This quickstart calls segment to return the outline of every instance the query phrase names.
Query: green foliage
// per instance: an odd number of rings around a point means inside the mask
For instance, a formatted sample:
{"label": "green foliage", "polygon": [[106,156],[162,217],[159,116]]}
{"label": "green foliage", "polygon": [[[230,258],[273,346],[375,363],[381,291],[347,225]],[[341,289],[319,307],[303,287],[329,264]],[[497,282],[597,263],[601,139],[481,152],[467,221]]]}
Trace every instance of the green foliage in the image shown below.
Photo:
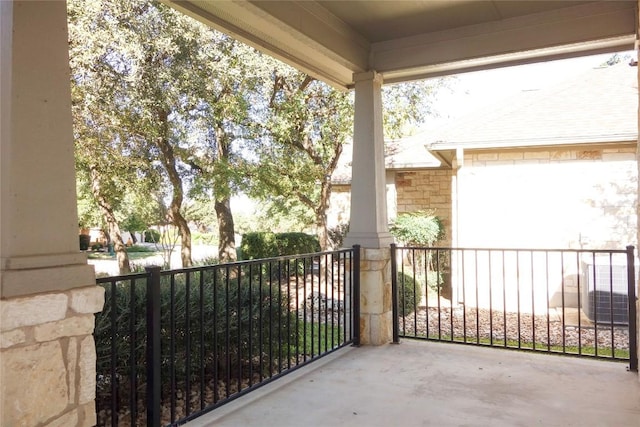
{"label": "green foliage", "polygon": [[127,252],[132,253],[143,253],[156,252],[155,249],[144,246],[138,245],[134,245],[127,248]]}
{"label": "green foliage", "polygon": [[79,246],[81,251],[85,251],[89,249],[90,242],[91,238],[89,235],[85,235],[81,234],[80,236],[79,234]]}
{"label": "green foliage", "polygon": [[415,212],[401,214],[394,219],[390,227],[390,232],[397,239],[407,245],[424,246],[430,246],[437,241],[444,237],[444,228],[439,218],[432,213],[419,211]]}
{"label": "green foliage", "polygon": [[403,317],[412,314],[417,308],[423,294],[424,283],[417,278],[406,273],[398,272],[397,276],[398,290],[398,316]]}
{"label": "green foliage", "polygon": [[342,223],[344,224],[339,224],[335,227],[328,228],[327,232],[329,241],[331,247],[335,250],[342,248],[343,242],[349,230],[349,223]]}
{"label": "green foliage", "polygon": [[281,256],[313,253],[320,251],[320,246],[317,237],[302,233],[283,233],[261,232],[245,233],[242,238],[241,251],[243,259],[260,259]]}
{"label": "green foliage", "polygon": [[[177,276],[172,290],[168,276],[163,276],[161,282],[161,343],[162,351],[161,366],[163,379],[169,378],[169,369],[173,368],[177,378],[183,382],[188,375],[194,381],[198,376],[201,362],[208,366],[207,373],[211,374],[211,366],[217,370],[218,378],[235,378],[251,364],[254,372],[261,372],[265,375],[275,374],[277,368],[298,340],[295,314],[289,311],[289,302],[284,294],[275,286],[264,285],[260,288],[256,281],[249,282],[249,277],[227,279],[224,269],[215,272],[209,271],[195,274],[188,285],[183,276]],[[110,358],[114,356],[118,375],[126,375],[130,372],[132,360],[138,368],[145,366],[146,324],[146,280],[138,280],[133,287],[127,282],[118,282],[114,288],[109,284],[104,284],[106,304],[104,310],[96,315],[95,338],[96,342],[98,378],[105,379],[97,385],[106,389],[101,395],[108,394],[110,370]],[[200,274],[204,274],[202,293],[196,284],[200,283]],[[171,345],[175,350],[175,360],[169,358]],[[191,351],[187,353],[187,342],[189,338]],[[127,393],[127,385],[123,384],[122,393]],[[203,321],[199,313],[206,313]],[[115,292],[116,305],[112,304]],[[110,322],[115,314],[115,323]],[[169,383],[163,383],[165,390]]]}
{"label": "green foliage", "polygon": [[144,240],[145,242],[154,243],[159,243],[161,238],[161,233],[158,231],[154,229],[149,229],[144,231]]}

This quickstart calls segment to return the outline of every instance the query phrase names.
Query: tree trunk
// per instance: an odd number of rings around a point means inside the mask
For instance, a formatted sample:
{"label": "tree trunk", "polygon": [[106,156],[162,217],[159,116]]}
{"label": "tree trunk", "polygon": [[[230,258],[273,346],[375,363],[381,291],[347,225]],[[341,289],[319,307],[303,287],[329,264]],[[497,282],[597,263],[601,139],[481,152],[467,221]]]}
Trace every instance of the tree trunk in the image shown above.
{"label": "tree trunk", "polygon": [[172,198],[168,213],[169,221],[178,228],[181,239],[181,260],[183,269],[192,265],[191,248],[191,234],[186,220],[180,211],[183,200],[183,191],[182,180],[176,166],[176,159],[174,150],[168,138],[169,133],[168,124],[168,113],[163,110],[158,110],[158,117],[163,131],[161,136],[156,139],[156,144],[160,150],[162,163],[167,173],[170,182],[172,186]]}
{"label": "tree trunk", "polygon": [[321,185],[319,205],[316,211],[316,221],[317,233],[320,244],[321,250],[325,251],[329,249],[327,226],[327,212],[331,190],[329,182],[325,181]]}
{"label": "tree trunk", "polygon": [[[230,204],[230,185],[227,177],[219,177],[217,189],[221,191],[216,195],[215,209],[219,226],[219,233],[218,254],[220,262],[232,262],[237,260],[235,248],[235,233],[233,217]],[[217,151],[217,161],[228,165],[230,156],[230,149],[229,138],[221,123],[216,127]]]}
{"label": "tree trunk", "polygon": [[95,166],[91,166],[90,170],[91,186],[93,194],[108,226],[110,242],[114,245],[114,249],[118,263],[119,274],[127,274],[131,272],[130,264],[126,247],[122,239],[119,227],[112,207],[103,193],[100,178],[100,174]]}
{"label": "tree trunk", "polygon": [[235,248],[235,234],[233,217],[230,205],[230,198],[226,197],[220,201],[216,200],[215,205],[215,209],[219,227],[219,239],[218,252],[219,262],[224,263],[233,262],[237,260],[237,256]]}

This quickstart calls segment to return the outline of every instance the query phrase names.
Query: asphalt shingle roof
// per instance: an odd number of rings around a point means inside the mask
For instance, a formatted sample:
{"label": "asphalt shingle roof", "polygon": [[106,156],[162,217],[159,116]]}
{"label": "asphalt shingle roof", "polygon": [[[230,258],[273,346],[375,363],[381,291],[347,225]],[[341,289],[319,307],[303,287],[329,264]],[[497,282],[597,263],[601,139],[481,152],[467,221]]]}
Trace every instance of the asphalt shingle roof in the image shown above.
{"label": "asphalt shingle roof", "polygon": [[415,142],[420,140],[432,148],[473,147],[484,147],[488,148],[510,146],[551,145],[636,141],[638,133],[638,97],[637,68],[624,63],[591,69],[571,79],[546,88],[521,92],[495,106],[468,114],[438,129],[410,138]]}

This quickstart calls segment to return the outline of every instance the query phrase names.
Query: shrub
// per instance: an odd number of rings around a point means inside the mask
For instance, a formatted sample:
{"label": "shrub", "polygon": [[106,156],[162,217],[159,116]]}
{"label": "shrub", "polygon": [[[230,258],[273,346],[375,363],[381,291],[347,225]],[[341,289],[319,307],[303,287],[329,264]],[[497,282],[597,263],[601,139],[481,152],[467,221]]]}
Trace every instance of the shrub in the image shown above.
{"label": "shrub", "polygon": [[[227,275],[231,270],[219,269],[193,273],[188,283],[183,276],[175,276],[172,295],[170,278],[164,275],[161,280],[161,369],[163,378],[170,378],[169,372],[171,368],[178,379],[198,378],[201,362],[210,369],[216,369],[218,378],[237,378],[251,365],[254,372],[262,371],[266,375],[273,374],[287,354],[287,350],[298,341],[295,313],[290,312],[288,298],[275,286],[269,286],[267,280],[261,287],[247,277],[240,280]],[[108,379],[97,385],[105,388],[102,395],[108,394],[111,356],[116,357],[117,375],[128,375],[132,367],[143,374],[146,363],[146,280],[138,280],[133,287],[129,282],[119,282],[115,288],[115,306],[113,302],[113,287],[109,284],[105,284],[105,309],[96,315],[95,333],[98,376]],[[125,388],[119,391],[121,397],[129,392]],[[115,318],[115,331],[111,331],[113,315]],[[173,347],[175,355],[173,361],[169,356]],[[203,288],[199,287],[202,273]]]}
{"label": "shrub", "polygon": [[431,246],[435,242],[444,237],[444,228],[440,219],[432,213],[419,211],[410,213],[404,213],[395,218],[390,226],[390,233],[397,239],[407,245],[426,246]]}
{"label": "shrub", "polygon": [[312,253],[320,251],[320,245],[317,237],[303,233],[283,233],[261,232],[252,232],[243,235],[240,249],[243,259],[258,259],[301,254]]}
{"label": "shrub", "polygon": [[89,249],[90,242],[91,238],[90,235],[85,235],[81,234],[80,236],[79,234],[79,246],[81,251],[85,251]]}
{"label": "shrub", "polygon": [[334,250],[340,249],[343,245],[344,239],[349,230],[349,223],[342,223],[344,224],[339,224],[335,227],[328,228],[327,233],[329,242],[331,246]]}
{"label": "shrub", "polygon": [[156,243],[160,242],[161,237],[161,233],[158,231],[154,229],[149,229],[144,231],[144,241],[147,242]]}
{"label": "shrub", "polygon": [[398,296],[398,316],[403,317],[409,315],[415,311],[422,297],[424,283],[410,275],[402,272],[397,272]]}

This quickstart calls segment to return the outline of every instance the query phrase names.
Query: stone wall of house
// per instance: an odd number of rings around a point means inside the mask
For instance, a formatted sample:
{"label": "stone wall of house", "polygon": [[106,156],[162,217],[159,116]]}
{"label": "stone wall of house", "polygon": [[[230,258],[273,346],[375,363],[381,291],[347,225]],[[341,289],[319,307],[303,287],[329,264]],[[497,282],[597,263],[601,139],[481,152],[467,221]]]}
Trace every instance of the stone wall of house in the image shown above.
{"label": "stone wall of house", "polygon": [[0,300],[0,375],[1,381],[0,426],[95,426],[96,353],[93,335],[94,325],[94,314],[102,309],[104,302],[104,289],[98,285],[69,290]]}
{"label": "stone wall of house", "polygon": [[441,169],[397,172],[395,181],[397,194],[397,210],[398,214],[409,212],[432,210],[441,220],[445,228],[445,239],[441,244],[448,247],[451,243],[452,229],[452,186],[454,171]]}
{"label": "stone wall of house", "polygon": [[466,152],[463,165],[458,174],[458,246],[597,248],[620,249],[629,244],[636,245],[637,166],[635,159],[635,146],[629,145],[607,146],[595,146],[588,148],[562,149],[521,149]]}

